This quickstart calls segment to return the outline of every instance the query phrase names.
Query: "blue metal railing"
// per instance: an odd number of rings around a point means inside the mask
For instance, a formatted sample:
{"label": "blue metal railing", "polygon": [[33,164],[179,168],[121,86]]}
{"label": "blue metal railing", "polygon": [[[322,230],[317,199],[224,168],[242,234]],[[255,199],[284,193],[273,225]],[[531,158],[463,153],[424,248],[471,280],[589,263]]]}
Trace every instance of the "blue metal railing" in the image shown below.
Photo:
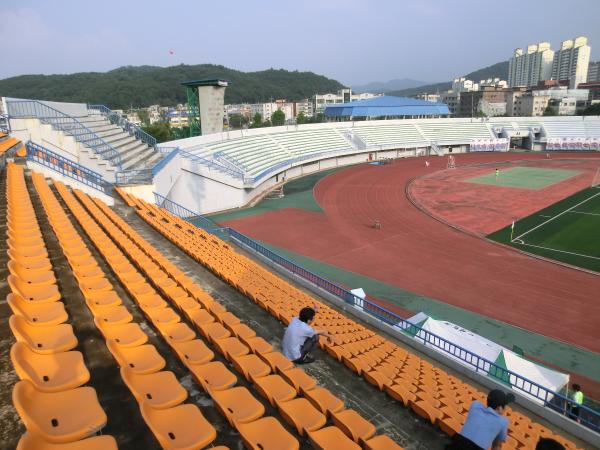
{"label": "blue metal railing", "polygon": [[117,125],[137,139],[156,149],[157,142],[155,138],[146,132],[140,127],[137,125],[132,123],[120,114],[103,105],[88,105],[88,110],[95,111],[103,115],[113,124]]}
{"label": "blue metal railing", "polygon": [[104,159],[110,159],[120,170],[121,166],[121,156],[113,147],[75,118],[68,115],[43,103],[33,100],[19,100],[17,101],[8,101],[7,106],[9,118],[27,118],[31,117],[39,119],[42,123],[49,124],[54,128],[74,137],[76,141],[83,143],[95,153],[99,155]]}
{"label": "blue metal railing", "polygon": [[112,184],[103,179],[102,175],[87,168],[46,148],[31,141],[26,142],[26,159],[32,161],[49,168],[63,175],[73,179],[85,185],[93,188],[107,195],[112,196]]}
{"label": "blue metal railing", "polygon": [[[151,169],[152,176],[156,176],[169,162],[179,154],[179,148],[174,148],[155,164]],[[161,152],[162,154],[162,150],[161,148]]]}
{"label": "blue metal railing", "polygon": [[[547,388],[499,365],[412,323],[391,311],[371,301],[356,296],[344,288],[302,267],[267,248],[261,244],[231,228],[221,228],[209,219],[155,193],[156,204],[176,215],[208,231],[217,230],[221,233],[225,232],[229,238],[248,247],[283,268],[334,295],[350,305],[359,307],[366,313],[410,336],[421,341],[423,345],[431,347],[469,367],[476,372],[490,377],[542,402],[545,406],[565,415],[575,403],[564,395]],[[581,405],[580,412],[581,424],[595,431],[600,431],[600,412]]]}
{"label": "blue metal railing", "polygon": [[179,154],[184,157],[205,166],[216,170],[222,172],[226,173],[236,179],[244,180],[244,174],[242,170],[235,170],[229,167],[219,164],[213,160],[210,160],[180,149]]}

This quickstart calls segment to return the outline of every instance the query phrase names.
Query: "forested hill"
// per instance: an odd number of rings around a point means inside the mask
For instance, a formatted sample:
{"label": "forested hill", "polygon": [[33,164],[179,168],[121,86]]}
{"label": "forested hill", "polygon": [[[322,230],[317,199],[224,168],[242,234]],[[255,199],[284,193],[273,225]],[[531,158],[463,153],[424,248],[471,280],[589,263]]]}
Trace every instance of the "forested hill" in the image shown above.
{"label": "forested hill", "polygon": [[317,93],[333,92],[344,87],[340,82],[313,73],[272,69],[247,73],[216,65],[182,65],[164,68],[152,66],[126,66],[105,73],[91,72],[62,75],[25,75],[0,80],[0,96],[58,101],[103,104],[114,109],[149,106],[154,104],[173,105],[186,102],[185,88],[179,84],[183,81],[207,78],[220,78],[228,80],[230,84],[226,91],[225,103],[262,102],[277,99],[298,100],[310,97]]}

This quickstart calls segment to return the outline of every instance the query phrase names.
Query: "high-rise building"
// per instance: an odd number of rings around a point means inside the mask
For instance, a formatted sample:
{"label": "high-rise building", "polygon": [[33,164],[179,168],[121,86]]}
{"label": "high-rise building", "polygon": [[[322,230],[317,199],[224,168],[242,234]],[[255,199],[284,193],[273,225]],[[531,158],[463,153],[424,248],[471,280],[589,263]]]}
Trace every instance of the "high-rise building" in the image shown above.
{"label": "high-rise building", "polygon": [[555,52],[552,67],[552,79],[557,80],[569,80],[569,87],[576,88],[579,84],[587,81],[588,70],[591,50],[586,37],[577,37],[577,38],[564,41],[561,44],[561,48]]}
{"label": "high-rise building", "polygon": [[588,68],[587,81],[588,83],[592,82],[596,82],[600,81],[600,61],[596,61],[594,62],[590,62]]}
{"label": "high-rise building", "polygon": [[513,57],[509,59],[509,70],[508,81],[509,87],[524,86],[536,86],[540,80],[550,79],[552,72],[552,65],[555,52],[551,50],[549,42],[542,42],[537,44],[528,45],[526,52],[521,48],[517,48],[514,52]]}

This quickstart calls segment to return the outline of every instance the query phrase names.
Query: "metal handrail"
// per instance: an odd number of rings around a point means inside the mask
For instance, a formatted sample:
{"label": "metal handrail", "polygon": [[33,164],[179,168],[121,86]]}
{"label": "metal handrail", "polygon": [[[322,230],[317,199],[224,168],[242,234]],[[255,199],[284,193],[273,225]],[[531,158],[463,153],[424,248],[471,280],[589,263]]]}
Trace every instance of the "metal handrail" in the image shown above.
{"label": "metal handrail", "polygon": [[103,105],[88,105],[88,110],[92,110],[100,112],[104,116],[113,124],[118,126],[131,135],[152,147],[156,149],[157,141],[154,137],[146,132],[140,127],[138,125],[134,124],[120,114]]}
{"label": "metal handrail", "polygon": [[77,142],[80,142],[88,147],[95,153],[114,162],[119,169],[122,169],[121,157],[118,151],[95,133],[84,125],[78,120],[58,110],[38,101],[32,100],[12,100],[7,102],[8,114],[9,118],[20,118],[33,117],[38,119],[43,123],[49,124],[55,128],[68,134],[74,137]]}
{"label": "metal handrail", "polygon": [[38,163],[74,180],[93,188],[107,195],[112,196],[112,184],[105,180],[102,175],[85,167],[34,142],[29,141],[25,144],[26,150],[26,159]]}
{"label": "metal handrail", "polygon": [[204,158],[186,151],[180,149],[179,152],[180,155],[186,158],[199,163],[208,167],[228,174],[237,179],[244,180],[244,175],[242,171],[236,171],[230,168],[217,163],[215,161]]}
{"label": "metal handrail", "polygon": [[[421,341],[423,345],[436,348],[448,357],[452,358],[471,368],[477,373],[481,373],[540,401],[547,407],[563,414],[568,412],[572,406],[576,406],[573,400],[562,394],[547,388],[470,351],[412,323],[383,307],[366,299],[359,298],[346,289],[304,268],[276,253],[254,240],[231,228],[221,228],[209,219],[154,192],[157,205],[166,209],[175,215],[189,221],[195,225],[199,222],[201,227],[209,231],[225,232],[228,237],[257,252],[279,266],[334,295],[350,305],[359,307],[366,313],[410,336]],[[580,409],[581,424],[597,432],[600,431],[600,412],[582,405]]]}

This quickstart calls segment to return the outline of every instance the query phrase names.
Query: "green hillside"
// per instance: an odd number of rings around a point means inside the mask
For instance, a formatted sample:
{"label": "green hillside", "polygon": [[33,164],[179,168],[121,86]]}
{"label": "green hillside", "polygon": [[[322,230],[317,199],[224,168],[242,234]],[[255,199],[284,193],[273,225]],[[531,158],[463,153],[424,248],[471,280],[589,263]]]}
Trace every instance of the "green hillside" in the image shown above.
{"label": "green hillside", "polygon": [[104,73],[92,72],[63,75],[25,75],[0,80],[0,96],[98,104],[103,104],[115,109],[149,106],[153,104],[170,105],[186,102],[185,89],[179,84],[183,81],[206,78],[221,78],[231,81],[225,96],[225,103],[261,102],[277,99],[298,100],[309,97],[317,93],[333,92],[344,87],[341,83],[314,73],[271,69],[247,73],[216,65],[205,64],[199,65],[182,65],[164,68],[152,66],[126,66]]}

